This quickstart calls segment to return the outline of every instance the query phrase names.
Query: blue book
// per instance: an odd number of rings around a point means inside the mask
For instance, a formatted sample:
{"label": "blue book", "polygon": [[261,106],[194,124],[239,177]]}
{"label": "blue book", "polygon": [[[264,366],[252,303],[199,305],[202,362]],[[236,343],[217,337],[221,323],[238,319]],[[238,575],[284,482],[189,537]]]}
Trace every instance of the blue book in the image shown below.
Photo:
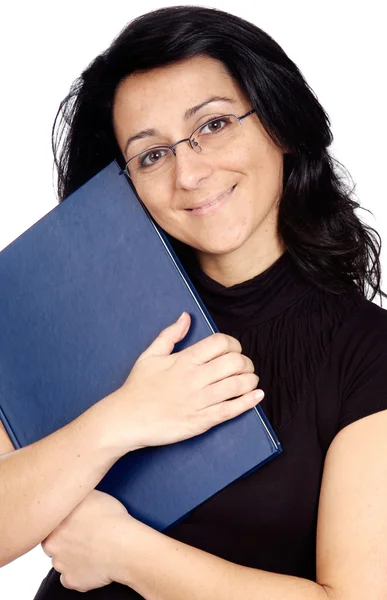
{"label": "blue book", "polygon": [[[120,171],[118,164],[113,162],[35,224],[0,253],[0,418],[16,448],[31,444],[70,422],[95,403],[118,388],[124,383],[137,359],[163,329],[175,321],[184,310],[192,316],[189,334],[174,348],[177,352],[214,333],[217,329],[175,253],[165,233],[153,220]],[[197,506],[226,486],[269,460],[281,451],[280,444],[261,408],[257,406],[237,418],[220,425],[197,437],[174,444],[137,450],[119,459],[97,488],[118,498],[134,517],[161,531],[178,522]]]}

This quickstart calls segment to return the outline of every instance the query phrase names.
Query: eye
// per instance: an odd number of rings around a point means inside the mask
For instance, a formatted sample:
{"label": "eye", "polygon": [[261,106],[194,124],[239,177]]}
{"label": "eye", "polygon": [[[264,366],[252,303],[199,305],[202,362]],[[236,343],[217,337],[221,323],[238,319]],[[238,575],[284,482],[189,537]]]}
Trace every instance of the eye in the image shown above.
{"label": "eye", "polygon": [[210,121],[206,123],[201,127],[199,131],[200,135],[216,134],[224,129],[229,125],[231,120],[227,117],[220,117]]}
{"label": "eye", "polygon": [[170,150],[167,148],[158,147],[160,148],[154,148],[144,153],[139,156],[139,167],[142,168],[151,167],[157,164],[169,154]]}

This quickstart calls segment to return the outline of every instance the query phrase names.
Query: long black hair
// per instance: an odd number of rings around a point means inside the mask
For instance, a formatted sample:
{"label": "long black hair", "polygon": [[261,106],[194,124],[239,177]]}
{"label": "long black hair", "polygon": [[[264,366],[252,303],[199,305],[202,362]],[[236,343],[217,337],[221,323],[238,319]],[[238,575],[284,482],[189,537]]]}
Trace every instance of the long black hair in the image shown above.
{"label": "long black hair", "polygon": [[348,183],[347,171],[327,152],[332,140],[329,118],[299,70],[282,49],[269,35],[254,25],[238,17],[218,10],[192,6],[176,6],[153,11],[135,19],[126,26],[106,51],[99,55],[73,84],[69,94],[61,104],[53,128],[53,147],[58,176],[58,197],[60,202],[115,158],[122,164],[123,159],[115,138],[112,123],[112,109],[115,90],[122,79],[137,70],[148,70],[200,55],[205,55],[221,61],[251,101],[263,126],[274,142],[285,151],[283,190],[279,211],[278,232],[294,263],[305,277],[321,287],[337,293],[356,287],[363,295],[372,299],[378,294],[382,297],[380,260],[381,240],[377,232],[359,219],[355,212],[359,205],[353,197],[353,186]]}

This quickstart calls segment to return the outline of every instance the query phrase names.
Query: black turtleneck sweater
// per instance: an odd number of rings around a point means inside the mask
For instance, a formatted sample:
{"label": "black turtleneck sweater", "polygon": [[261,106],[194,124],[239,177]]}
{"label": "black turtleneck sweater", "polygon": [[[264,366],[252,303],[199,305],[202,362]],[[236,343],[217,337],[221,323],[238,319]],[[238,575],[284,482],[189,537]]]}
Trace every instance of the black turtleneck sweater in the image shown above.
{"label": "black turtleneck sweater", "polygon": [[[271,268],[250,280],[227,288],[208,277],[194,264],[188,270],[192,281],[220,331],[233,336],[240,341],[244,352],[254,363],[265,397],[261,404],[283,446],[283,453],[250,475],[233,483],[197,508],[182,522],[169,531],[170,536],[235,563],[272,572],[292,575],[315,580],[317,510],[325,455],[333,439],[340,430],[358,419],[387,408],[387,312],[364,298],[356,290],[338,295],[320,289],[304,280],[286,252]],[[61,587],[58,573],[52,570],[42,584],[35,600],[75,598],[81,594]],[[92,599],[132,599],[141,597],[129,588],[116,584],[85,593]]]}

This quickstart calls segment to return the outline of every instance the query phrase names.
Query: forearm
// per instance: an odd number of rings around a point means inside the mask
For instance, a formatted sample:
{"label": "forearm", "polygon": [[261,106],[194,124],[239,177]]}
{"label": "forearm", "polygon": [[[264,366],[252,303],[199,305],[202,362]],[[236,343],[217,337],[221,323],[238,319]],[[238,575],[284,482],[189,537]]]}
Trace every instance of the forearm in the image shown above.
{"label": "forearm", "polygon": [[[125,528],[120,532],[121,538],[120,557],[116,577],[120,582],[133,588],[147,600],[215,600],[234,600],[238,598],[249,600],[327,600],[328,594],[322,586],[305,579],[243,567],[229,562],[176,541],[140,524],[139,534],[136,538],[135,547],[125,539]],[[133,526],[129,529],[133,540]],[[121,551],[126,546],[126,553]]]}
{"label": "forearm", "polygon": [[29,446],[0,457],[0,566],[4,565],[33,548],[52,532],[58,525],[86,496],[96,486],[118,457],[111,445],[105,430],[106,426],[102,413],[105,408],[102,401],[69,424],[43,439]]}

